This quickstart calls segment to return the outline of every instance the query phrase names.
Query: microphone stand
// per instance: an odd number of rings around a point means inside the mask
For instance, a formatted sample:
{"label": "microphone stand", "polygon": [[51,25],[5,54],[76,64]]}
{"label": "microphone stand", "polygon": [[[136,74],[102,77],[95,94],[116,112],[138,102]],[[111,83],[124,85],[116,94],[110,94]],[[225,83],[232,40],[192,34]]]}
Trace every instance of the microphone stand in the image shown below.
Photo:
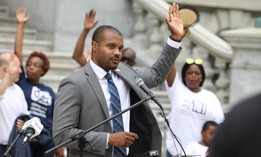
{"label": "microphone stand", "polygon": [[154,93],[153,95],[152,93],[151,98],[160,108],[162,113],[161,115],[164,120],[166,123],[166,124],[170,131],[173,136],[176,140],[180,146],[184,154],[185,155],[180,157],[192,157],[189,155],[187,155],[182,145],[177,137],[174,133],[170,126],[168,119],[167,119],[164,111],[162,106],[159,101],[155,98]]}
{"label": "microphone stand", "polygon": [[3,153],[2,157],[10,157],[10,154],[9,153],[13,147],[16,142],[19,138],[24,132],[25,131],[19,131],[18,134],[13,141],[8,147],[4,154]]}
{"label": "microphone stand", "polygon": [[164,120],[167,124],[169,123],[167,117],[166,119],[166,115],[162,106],[159,101],[158,101],[154,95],[152,95],[151,98],[160,108],[162,113],[161,115]]}
{"label": "microphone stand", "polygon": [[149,96],[142,100],[141,100],[138,102],[125,109],[109,118],[101,122],[90,128],[75,135],[71,137],[71,138],[64,142],[50,149],[45,152],[45,156],[47,156],[52,153],[54,153],[54,151],[60,147],[61,147],[67,144],[76,140],[78,140],[78,145],[80,148],[80,157],[82,157],[83,153],[82,152],[85,146],[86,141],[84,137],[85,134],[104,124],[118,116],[122,114],[139,106],[143,103],[151,99],[153,97]]}

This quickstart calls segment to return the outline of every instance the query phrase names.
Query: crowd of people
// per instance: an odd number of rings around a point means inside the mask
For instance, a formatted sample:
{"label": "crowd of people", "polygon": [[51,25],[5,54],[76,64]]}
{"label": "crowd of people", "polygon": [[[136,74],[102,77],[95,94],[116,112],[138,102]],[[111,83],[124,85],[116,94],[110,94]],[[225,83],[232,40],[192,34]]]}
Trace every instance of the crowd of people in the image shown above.
{"label": "crowd of people", "polygon": [[[158,156],[162,155],[162,143],[166,142],[167,150],[167,157],[185,155],[211,156],[217,148],[211,146],[216,130],[224,120],[224,115],[220,102],[213,92],[202,88],[206,76],[202,59],[187,59],[182,68],[181,77],[177,72],[174,65],[175,61],[182,49],[181,42],[189,30],[189,26],[199,19],[188,20],[184,18],[178,4],[174,3],[169,6],[168,17],[164,18],[170,31],[170,35],[160,55],[149,68],[142,70],[136,70],[132,68],[136,63],[136,52],[131,48],[124,48],[123,36],[117,28],[109,25],[103,25],[96,28],[93,34],[90,49],[85,48],[85,40],[90,30],[94,28],[99,23],[95,18],[96,12],[92,9],[85,16],[83,29],[77,41],[72,57],[81,66],[70,75],[61,81],[58,92],[54,92],[52,88],[40,81],[50,68],[50,62],[48,58],[43,52],[35,51],[31,52],[23,67],[23,40],[25,25],[30,19],[23,7],[16,9],[17,29],[14,46],[14,53],[0,53],[0,115],[1,119],[0,128],[0,157],[4,154],[14,138],[11,133],[15,130],[18,134],[27,120],[33,117],[38,117],[44,128],[40,135],[30,140],[23,146],[27,151],[16,149],[11,150],[12,156],[28,157],[44,157],[46,151],[72,138],[74,139],[64,147],[59,148],[48,156],[64,157],[67,148],[70,157],[82,156],[102,157],[116,157],[137,156],[153,150],[158,151]],[[167,140],[162,142],[162,137],[157,121],[148,103],[142,100],[147,99],[147,92],[135,84],[138,78],[149,88],[156,87],[165,81],[165,86],[171,103],[170,124],[170,129],[167,134]],[[143,104],[121,114],[119,113],[137,103]],[[116,116],[110,121],[105,121],[112,116]],[[213,144],[219,146],[218,141]],[[96,127],[100,122],[105,122]],[[223,135],[220,130],[219,136]],[[81,143],[82,149],[78,148]],[[228,129],[221,126],[223,130]]]}

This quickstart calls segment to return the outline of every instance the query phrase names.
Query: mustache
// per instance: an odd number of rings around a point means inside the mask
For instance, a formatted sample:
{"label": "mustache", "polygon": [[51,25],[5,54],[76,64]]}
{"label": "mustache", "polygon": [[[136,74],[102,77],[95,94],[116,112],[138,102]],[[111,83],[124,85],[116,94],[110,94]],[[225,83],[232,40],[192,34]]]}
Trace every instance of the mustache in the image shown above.
{"label": "mustache", "polygon": [[120,62],[121,58],[121,57],[117,55],[114,55],[111,59],[115,60],[119,60]]}

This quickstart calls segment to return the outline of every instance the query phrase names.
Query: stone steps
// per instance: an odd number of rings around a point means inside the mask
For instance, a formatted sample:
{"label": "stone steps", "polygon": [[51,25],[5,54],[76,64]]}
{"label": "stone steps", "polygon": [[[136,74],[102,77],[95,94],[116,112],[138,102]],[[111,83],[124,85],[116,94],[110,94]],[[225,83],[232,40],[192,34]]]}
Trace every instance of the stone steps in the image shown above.
{"label": "stone steps", "polygon": [[47,74],[42,78],[42,81],[53,88],[54,91],[57,92],[58,87],[60,83],[62,80],[63,79],[68,76],[74,71],[75,67],[77,67],[77,64],[70,65],[62,63],[63,64],[56,63],[52,63],[51,61],[51,67]]}
{"label": "stone steps", "polygon": [[51,87],[55,93],[57,93],[60,82],[67,76],[52,75],[46,74],[45,76],[41,78],[41,82]]}
{"label": "stone steps", "polygon": [[[65,64],[69,65],[78,66],[77,62],[76,61],[72,59],[72,52],[66,52],[50,51],[41,51],[44,53],[48,56],[51,63],[51,64],[54,63]],[[26,60],[27,59],[29,55],[33,50],[24,50],[24,60]]]}
{"label": "stone steps", "polygon": [[[152,89],[153,94],[154,92],[155,97],[162,106],[165,114],[167,115],[169,114],[171,110],[171,106],[170,102],[168,98],[167,92],[164,90],[162,90]],[[155,114],[160,117],[161,117],[160,115],[162,111],[161,110],[159,106],[152,100],[150,100],[150,105],[153,111],[155,111]]]}
{"label": "stone steps", "polygon": [[17,22],[15,17],[10,17],[3,15],[4,16],[0,16],[0,26],[12,27],[16,27],[17,26]]}
{"label": "stone steps", "polygon": [[[10,27],[4,26],[0,26],[0,33],[2,38],[5,38],[14,39],[16,35],[17,27]],[[24,32],[24,39],[26,39],[35,40],[36,38],[37,31],[34,29],[25,29]]]}
{"label": "stone steps", "polygon": [[8,7],[6,6],[0,6],[0,17],[7,17],[8,15]]}
{"label": "stone steps", "polygon": [[[72,59],[72,53],[68,52],[64,52],[48,51],[42,51],[49,59],[49,60],[51,64],[52,67],[52,64],[56,64],[56,63],[58,64],[69,65],[73,67],[77,67],[78,65],[76,61]],[[35,51],[33,49],[31,50],[25,50],[23,51],[24,55],[23,56],[23,61],[25,62],[29,56],[31,52]],[[0,53],[4,52],[8,52],[13,53],[14,50],[12,49],[1,49],[0,47]]]}
{"label": "stone steps", "polygon": [[[38,40],[24,39],[24,42],[23,49],[31,50],[44,51],[51,51],[52,47],[52,42],[44,40]],[[4,49],[13,49],[14,47],[14,41],[15,39],[0,37],[0,47]]]}

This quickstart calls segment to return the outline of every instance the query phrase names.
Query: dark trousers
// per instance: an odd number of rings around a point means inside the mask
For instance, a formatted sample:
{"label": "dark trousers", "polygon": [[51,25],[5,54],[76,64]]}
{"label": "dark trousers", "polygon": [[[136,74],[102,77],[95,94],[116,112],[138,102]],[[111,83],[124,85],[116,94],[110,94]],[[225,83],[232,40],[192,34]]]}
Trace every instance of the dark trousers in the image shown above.
{"label": "dark trousers", "polygon": [[7,148],[7,145],[1,145],[0,143],[0,157],[2,157],[2,156],[5,152]]}
{"label": "dark trousers", "polygon": [[[31,145],[32,156],[35,157],[46,157],[45,155],[44,155],[46,151],[54,147],[55,145],[52,141],[44,145],[35,145],[31,143],[30,147]],[[54,155],[54,153],[50,154],[50,156],[46,156],[49,157],[53,157]]]}

